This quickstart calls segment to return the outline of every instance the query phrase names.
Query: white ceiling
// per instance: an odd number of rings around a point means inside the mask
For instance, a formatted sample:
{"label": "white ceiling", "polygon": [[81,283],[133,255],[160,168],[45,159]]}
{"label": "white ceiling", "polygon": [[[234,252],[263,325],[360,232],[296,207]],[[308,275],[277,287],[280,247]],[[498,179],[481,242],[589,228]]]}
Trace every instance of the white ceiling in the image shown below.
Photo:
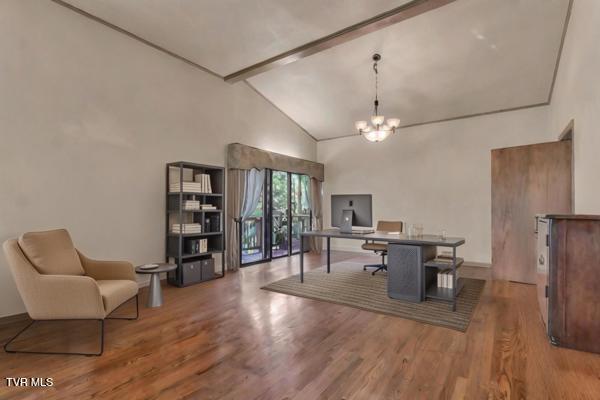
{"label": "white ceiling", "polygon": [[402,126],[547,102],[562,35],[568,0],[460,0],[443,7],[301,60],[248,79],[252,85],[317,139],[324,139],[355,134],[353,121],[368,120],[372,112],[374,85],[371,56],[376,51],[384,57],[380,63],[380,114],[401,119]]}
{"label": "white ceiling", "polygon": [[409,2],[409,0],[207,0],[66,0],[66,2],[122,28],[166,49],[190,60],[222,76],[227,75],[264,60]]}
{"label": "white ceiling", "polygon": [[[377,51],[384,57],[380,65],[380,112],[387,116],[401,118],[403,126],[542,103],[548,100],[565,21],[569,0],[458,0],[450,4],[308,57],[249,78],[249,83],[318,140],[355,134],[353,121],[370,118],[374,91],[371,55]],[[405,0],[178,0],[66,0],[71,4],[224,76],[409,2]]]}

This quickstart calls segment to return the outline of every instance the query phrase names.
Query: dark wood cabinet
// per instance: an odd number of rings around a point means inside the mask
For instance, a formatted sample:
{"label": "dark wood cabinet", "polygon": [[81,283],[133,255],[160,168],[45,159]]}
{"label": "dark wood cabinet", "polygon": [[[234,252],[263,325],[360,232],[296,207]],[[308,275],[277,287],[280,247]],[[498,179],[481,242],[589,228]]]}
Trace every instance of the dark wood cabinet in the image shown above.
{"label": "dark wood cabinet", "polygon": [[536,217],[537,247],[537,278],[538,296],[541,312],[550,341],[556,345],[591,352],[600,353],[600,216],[580,215],[544,215]]}

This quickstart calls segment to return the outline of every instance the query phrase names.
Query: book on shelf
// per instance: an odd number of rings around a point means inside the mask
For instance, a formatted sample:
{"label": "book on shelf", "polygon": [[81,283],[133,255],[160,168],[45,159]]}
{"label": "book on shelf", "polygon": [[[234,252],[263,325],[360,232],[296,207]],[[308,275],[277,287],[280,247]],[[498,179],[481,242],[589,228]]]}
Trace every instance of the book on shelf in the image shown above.
{"label": "book on shelf", "polygon": [[453,252],[451,251],[447,251],[447,250],[445,251],[441,251],[441,253],[437,255],[437,258],[442,259],[452,259],[453,257]]}
{"label": "book on shelf", "polygon": [[194,177],[195,182],[200,183],[203,190],[203,193],[212,193],[211,183],[210,176],[209,174],[196,174]]}
{"label": "book on shelf", "polygon": [[438,256],[432,260],[431,261],[431,262],[439,264],[446,264],[449,266],[451,266],[453,261],[452,257],[448,258],[442,256]]}
{"label": "book on shelf", "polygon": [[[437,286],[441,288],[445,288],[452,289],[454,285],[454,282],[452,269],[445,269],[437,273]],[[458,269],[456,272],[456,278],[458,281]]]}
{"label": "book on shelf", "polygon": [[213,216],[209,216],[205,217],[204,224],[204,228],[206,232],[220,232],[221,230],[221,226],[220,222],[221,220],[220,215],[211,215]]}
{"label": "book on shelf", "polygon": [[180,186],[179,184],[171,184],[169,188],[169,192],[173,193],[177,193],[181,191],[186,192],[199,193],[203,193],[202,188],[198,185],[184,185]]}
{"label": "book on shelf", "polygon": [[200,208],[200,202],[196,200],[186,200],[183,205],[184,209],[191,210],[199,210]]}
{"label": "book on shelf", "polygon": [[172,224],[171,232],[175,233],[202,233],[202,225],[197,223],[191,223],[187,224]]}
{"label": "book on shelf", "polygon": [[191,254],[189,255],[204,253],[208,252],[208,240],[206,239],[193,239],[195,240],[190,240],[186,241],[185,245],[185,249],[186,253]]}

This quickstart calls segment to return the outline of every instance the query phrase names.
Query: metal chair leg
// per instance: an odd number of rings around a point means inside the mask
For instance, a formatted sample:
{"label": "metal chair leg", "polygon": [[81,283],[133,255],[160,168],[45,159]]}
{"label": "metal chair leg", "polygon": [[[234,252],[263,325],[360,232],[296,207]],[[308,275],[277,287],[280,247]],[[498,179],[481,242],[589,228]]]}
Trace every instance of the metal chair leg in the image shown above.
{"label": "metal chair leg", "polygon": [[[135,297],[136,308],[136,312],[135,317],[107,317],[104,319],[119,320],[137,320],[139,316],[139,294],[136,294],[135,296],[128,300],[124,304],[128,302]],[[121,306],[117,307],[120,308]]]}
{"label": "metal chair leg", "polygon": [[8,346],[36,322],[43,321],[66,321],[64,320],[32,320],[27,326],[22,329],[6,343],[5,343],[3,347],[5,352],[10,353],[40,354],[53,355],[71,355],[94,356],[99,356],[103,354],[104,346],[104,319],[99,319],[94,321],[100,321],[100,349],[98,353],[91,353],[69,352],[49,352],[35,351],[13,350],[8,349]]}
{"label": "metal chair leg", "polygon": [[376,264],[364,265],[363,270],[366,271],[368,267],[369,268],[376,268],[375,271],[372,272],[372,275],[375,275],[375,273],[381,270],[383,270],[387,271],[387,266],[385,263],[385,254],[382,254],[381,257],[382,257],[382,261],[381,264]]}

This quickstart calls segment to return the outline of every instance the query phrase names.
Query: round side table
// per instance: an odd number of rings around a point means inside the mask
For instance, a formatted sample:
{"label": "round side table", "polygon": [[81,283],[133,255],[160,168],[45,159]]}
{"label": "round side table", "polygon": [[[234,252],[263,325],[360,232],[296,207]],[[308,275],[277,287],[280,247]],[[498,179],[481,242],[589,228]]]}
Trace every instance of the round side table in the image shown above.
{"label": "round side table", "polygon": [[151,278],[149,288],[147,304],[147,307],[153,308],[154,307],[159,307],[163,305],[162,292],[160,282],[160,273],[167,272],[175,270],[177,266],[173,264],[163,263],[156,263],[158,266],[152,269],[142,269],[143,266],[138,266],[135,268],[135,272],[141,274],[151,274]]}

